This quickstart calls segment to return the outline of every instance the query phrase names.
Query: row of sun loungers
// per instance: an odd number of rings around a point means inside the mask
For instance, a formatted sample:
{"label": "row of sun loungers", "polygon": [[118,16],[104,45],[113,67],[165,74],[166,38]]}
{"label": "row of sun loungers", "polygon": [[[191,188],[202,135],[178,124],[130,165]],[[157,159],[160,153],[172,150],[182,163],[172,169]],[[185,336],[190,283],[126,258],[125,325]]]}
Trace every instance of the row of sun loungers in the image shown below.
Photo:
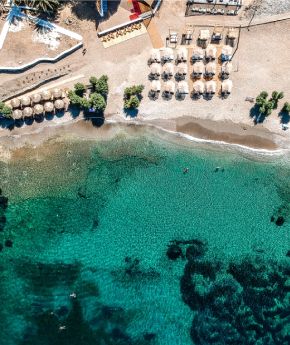
{"label": "row of sun loungers", "polygon": [[238,13],[238,11],[236,10],[228,10],[212,8],[208,8],[192,7],[191,10],[191,12],[195,13],[204,14],[222,15],[237,15]]}
{"label": "row of sun loungers", "polygon": [[[193,85],[192,95],[198,97],[204,94],[212,96],[217,93],[217,83],[214,81],[209,81],[205,82],[199,81],[195,81]],[[163,90],[163,96],[169,95],[173,95],[175,93],[179,95],[184,95],[189,94],[189,87],[187,81],[182,81],[178,83],[176,88],[174,81],[168,81],[164,83]],[[224,80],[221,85],[221,94],[225,96],[229,95],[232,91],[233,84],[231,80]],[[150,92],[157,94],[161,92],[161,85],[160,81],[153,80],[151,84]]]}

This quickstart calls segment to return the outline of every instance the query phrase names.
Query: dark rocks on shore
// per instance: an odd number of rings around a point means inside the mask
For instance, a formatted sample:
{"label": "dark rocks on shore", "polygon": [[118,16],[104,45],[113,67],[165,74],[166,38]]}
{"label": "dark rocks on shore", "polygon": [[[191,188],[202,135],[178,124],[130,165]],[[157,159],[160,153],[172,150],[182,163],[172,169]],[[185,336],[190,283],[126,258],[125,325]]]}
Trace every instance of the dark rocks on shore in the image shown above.
{"label": "dark rocks on shore", "polygon": [[13,241],[9,239],[8,238],[5,242],[5,246],[7,247],[11,247],[10,248],[13,246]]}
{"label": "dark rocks on shore", "polygon": [[4,211],[8,206],[8,198],[2,195],[0,195],[0,209],[1,207]]}
{"label": "dark rocks on shore", "polygon": [[6,223],[6,217],[7,216],[3,215],[1,216],[0,217],[0,231],[3,231]]}
{"label": "dark rocks on shore", "polygon": [[153,340],[154,338],[155,340],[156,334],[154,333],[145,333],[143,336],[144,340],[149,341]]}
{"label": "dark rocks on shore", "polygon": [[4,244],[0,243],[0,253],[3,249],[3,245]]}
{"label": "dark rocks on shore", "polygon": [[288,250],[286,254],[287,257],[290,257],[290,250]]}
{"label": "dark rocks on shore", "polygon": [[203,244],[201,245],[194,244],[190,246],[186,249],[186,256],[187,260],[193,260],[202,256],[205,254],[205,248]]}
{"label": "dark rocks on shore", "polygon": [[282,226],[284,224],[285,220],[286,219],[282,216],[278,216],[278,218],[276,220],[275,224],[278,226]]}
{"label": "dark rocks on shore", "polygon": [[167,257],[171,260],[175,260],[182,256],[182,249],[176,244],[172,245],[170,245],[167,251]]}

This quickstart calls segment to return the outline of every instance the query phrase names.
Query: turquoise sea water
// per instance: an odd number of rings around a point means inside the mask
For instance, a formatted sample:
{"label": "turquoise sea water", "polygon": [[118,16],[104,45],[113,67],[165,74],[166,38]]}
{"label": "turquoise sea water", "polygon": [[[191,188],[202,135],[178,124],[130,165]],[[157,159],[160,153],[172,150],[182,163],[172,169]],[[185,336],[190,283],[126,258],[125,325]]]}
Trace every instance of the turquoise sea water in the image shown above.
{"label": "turquoise sea water", "polygon": [[[231,153],[213,152],[192,146],[187,148],[139,134],[135,136],[120,135],[110,141],[101,142],[81,140],[50,141],[40,148],[29,148],[13,156],[9,163],[0,163],[0,185],[3,195],[8,198],[8,208],[1,210],[2,219],[0,263],[0,296],[2,303],[0,311],[0,345],[69,344],[181,344],[289,344],[290,302],[290,165],[283,157],[257,161]],[[181,250],[182,254],[174,261],[167,256],[168,248]],[[285,221],[281,227],[275,223],[279,216]],[[183,172],[184,166],[189,168],[188,174]]]}

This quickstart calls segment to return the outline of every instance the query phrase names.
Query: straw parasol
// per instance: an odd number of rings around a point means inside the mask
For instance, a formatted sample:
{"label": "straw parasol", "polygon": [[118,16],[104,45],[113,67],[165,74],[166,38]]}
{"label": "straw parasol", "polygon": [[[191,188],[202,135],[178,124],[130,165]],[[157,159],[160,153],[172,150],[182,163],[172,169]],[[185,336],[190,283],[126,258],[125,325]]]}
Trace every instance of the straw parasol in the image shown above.
{"label": "straw parasol", "polygon": [[52,102],[48,101],[49,102],[45,102],[44,107],[44,111],[47,112],[52,112],[54,109],[54,104]]}
{"label": "straw parasol", "polygon": [[198,60],[202,60],[204,56],[204,51],[199,47],[194,47],[193,50],[191,60],[194,61]]}
{"label": "straw parasol", "polygon": [[232,63],[228,62],[226,62],[222,64],[222,69],[221,67],[222,74],[226,74],[229,75],[231,73],[232,69]]}
{"label": "straw parasol", "polygon": [[175,92],[175,83],[172,81],[167,81],[166,83],[165,81],[164,87],[164,91],[165,93],[169,93],[174,94]]}
{"label": "straw parasol", "polygon": [[186,81],[182,81],[178,83],[177,88],[179,94],[188,94],[189,92],[188,83]]}
{"label": "straw parasol", "polygon": [[18,120],[16,119],[21,119],[23,116],[23,114],[21,110],[17,109],[13,111],[12,115],[13,119]]}
{"label": "straw parasol", "polygon": [[209,81],[205,83],[205,85],[206,93],[211,94],[217,93],[216,92],[216,82],[214,81]]}
{"label": "straw parasol", "polygon": [[193,83],[193,92],[196,94],[203,94],[205,89],[205,86],[203,82],[201,81],[197,81]]}
{"label": "straw parasol", "polygon": [[31,100],[30,97],[26,96],[23,96],[20,101],[22,106],[29,106],[31,104]]}
{"label": "straw parasol", "polygon": [[26,117],[31,117],[33,114],[33,109],[30,107],[25,107],[23,110],[23,116]]}
{"label": "straw parasol", "polygon": [[50,91],[46,90],[42,92],[42,99],[46,101],[50,100],[52,96]]}
{"label": "straw parasol", "polygon": [[62,96],[62,90],[58,88],[54,88],[52,91],[52,94],[54,99],[61,98]]}
{"label": "straw parasol", "polygon": [[198,62],[194,64],[193,67],[193,76],[201,76],[204,72],[205,68],[203,63],[202,62]]}
{"label": "straw parasol", "polygon": [[187,61],[188,53],[186,48],[182,47],[183,48],[179,48],[177,52],[177,61],[181,61],[185,62]]}
{"label": "straw parasol", "polygon": [[166,61],[170,60],[174,60],[174,54],[172,48],[168,48],[167,46],[163,52],[163,60],[167,60]]}
{"label": "straw parasol", "polygon": [[154,62],[160,63],[161,60],[160,55],[160,51],[157,49],[153,49],[151,50],[150,59],[153,63]]}
{"label": "straw parasol", "polygon": [[216,57],[217,51],[216,47],[212,45],[208,45],[208,47],[206,49],[206,58],[211,59],[215,59]]}
{"label": "straw parasol", "polygon": [[177,66],[177,74],[182,75],[186,75],[188,71],[187,65],[184,63],[180,64]]}
{"label": "straw parasol", "polygon": [[32,102],[35,104],[41,102],[42,96],[41,98],[41,94],[35,93],[37,94],[33,94],[32,97]]}
{"label": "straw parasol", "polygon": [[56,100],[54,103],[55,108],[58,110],[64,109],[65,105],[64,101],[62,100]]}
{"label": "straw parasol", "polygon": [[151,70],[150,74],[151,73],[153,75],[158,75],[158,77],[161,73],[161,68],[160,64],[154,63],[153,63],[150,68]]}
{"label": "straw parasol", "polygon": [[216,74],[216,64],[213,62],[208,63],[205,67],[205,74],[209,76],[212,76]]}
{"label": "straw parasol", "polygon": [[222,82],[222,93],[230,94],[232,90],[233,84],[231,80],[228,79]]}
{"label": "straw parasol", "polygon": [[160,92],[161,88],[161,84],[159,80],[154,80],[153,82],[152,80],[151,87],[151,91],[156,92]]}
{"label": "straw parasol", "polygon": [[11,106],[12,108],[16,108],[20,107],[20,100],[17,98],[13,99],[11,101]]}
{"label": "straw parasol", "polygon": [[164,66],[163,70],[165,75],[173,75],[174,71],[174,65],[171,63],[166,63]]}
{"label": "straw parasol", "polygon": [[39,104],[36,104],[33,109],[34,109],[34,114],[37,115],[43,114],[44,110],[43,106]]}

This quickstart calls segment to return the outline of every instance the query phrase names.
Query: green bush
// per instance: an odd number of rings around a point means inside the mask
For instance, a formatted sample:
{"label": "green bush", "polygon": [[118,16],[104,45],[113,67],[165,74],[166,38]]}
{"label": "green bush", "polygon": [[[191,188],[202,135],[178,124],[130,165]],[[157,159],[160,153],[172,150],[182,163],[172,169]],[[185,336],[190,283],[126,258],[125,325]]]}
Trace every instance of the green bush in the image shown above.
{"label": "green bush", "polygon": [[144,86],[142,85],[137,85],[133,86],[125,88],[124,93],[124,99],[129,99],[131,96],[136,95],[140,98],[141,98],[142,91],[144,90]]}
{"label": "green bush", "polygon": [[86,110],[87,110],[89,109],[91,105],[89,100],[85,98],[82,98],[81,103],[82,108]]}
{"label": "green bush", "polygon": [[139,107],[140,103],[140,102],[139,98],[135,95],[134,95],[129,98],[130,99],[125,100],[124,104],[124,108],[127,109],[137,109]]}
{"label": "green bush", "polygon": [[95,109],[96,112],[104,112],[104,111],[106,107],[106,102],[104,98],[101,94],[95,93],[93,93],[90,98],[89,101],[91,107]]}
{"label": "green bush", "polygon": [[0,113],[5,117],[10,118],[12,114],[12,108],[6,105],[5,104],[4,102],[0,102]]}
{"label": "green bush", "polygon": [[95,76],[91,76],[89,80],[90,83],[93,88],[95,88],[95,86],[98,80]]}
{"label": "green bush", "polygon": [[94,87],[94,91],[97,93],[101,94],[104,98],[108,98],[107,97],[109,91],[108,82],[108,78],[105,74],[98,79]]}
{"label": "green bush", "polygon": [[290,111],[290,103],[286,102],[285,102],[283,107],[282,110],[284,112],[288,113],[289,115]]}
{"label": "green bush", "polygon": [[70,101],[71,104],[77,106],[81,106],[82,104],[82,100],[84,99],[78,95],[77,95],[75,91],[70,90],[68,93],[68,97]]}
{"label": "green bush", "polygon": [[85,91],[85,89],[86,89],[84,84],[80,83],[76,83],[74,86],[74,90],[77,95],[82,97]]}

